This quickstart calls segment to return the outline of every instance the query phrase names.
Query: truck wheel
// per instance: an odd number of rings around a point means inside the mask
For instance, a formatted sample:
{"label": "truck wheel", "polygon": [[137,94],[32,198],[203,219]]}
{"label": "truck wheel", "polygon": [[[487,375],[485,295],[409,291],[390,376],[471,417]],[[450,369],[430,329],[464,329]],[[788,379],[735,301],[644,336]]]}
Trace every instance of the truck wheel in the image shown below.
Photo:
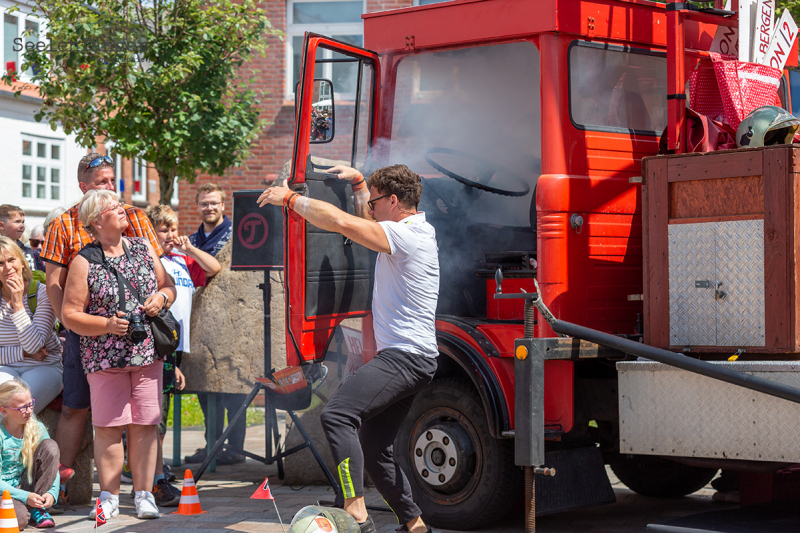
{"label": "truck wheel", "polygon": [[640,455],[610,465],[611,469],[628,488],[639,494],[650,497],[663,498],[678,498],[692,493],[702,488],[713,479],[718,469],[693,467],[659,457]]}
{"label": "truck wheel", "polygon": [[481,400],[470,381],[458,378],[447,378],[434,381],[418,394],[395,440],[394,454],[409,479],[414,499],[421,509],[423,521],[439,528],[461,530],[477,529],[495,523],[506,514],[516,502],[522,486],[522,470],[515,466],[513,440],[495,439],[491,435]]}

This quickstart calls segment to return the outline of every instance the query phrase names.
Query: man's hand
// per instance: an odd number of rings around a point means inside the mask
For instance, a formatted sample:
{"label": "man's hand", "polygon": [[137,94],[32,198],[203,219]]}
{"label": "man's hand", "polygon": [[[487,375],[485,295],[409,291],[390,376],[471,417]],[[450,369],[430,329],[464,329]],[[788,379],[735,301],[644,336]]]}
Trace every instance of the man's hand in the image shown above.
{"label": "man's hand", "polygon": [[336,175],[339,179],[343,179],[351,181],[360,177],[363,177],[360,171],[354,168],[342,165],[336,165],[326,171],[328,173]]}
{"label": "man's hand", "polygon": [[41,362],[50,354],[46,347],[42,347],[38,352],[31,354],[23,351],[24,357],[28,357]]}
{"label": "man's hand", "polygon": [[264,190],[264,192],[259,196],[258,201],[259,208],[267,204],[275,205],[279,206],[283,204],[283,200],[290,190],[284,185],[280,186],[270,187]]}

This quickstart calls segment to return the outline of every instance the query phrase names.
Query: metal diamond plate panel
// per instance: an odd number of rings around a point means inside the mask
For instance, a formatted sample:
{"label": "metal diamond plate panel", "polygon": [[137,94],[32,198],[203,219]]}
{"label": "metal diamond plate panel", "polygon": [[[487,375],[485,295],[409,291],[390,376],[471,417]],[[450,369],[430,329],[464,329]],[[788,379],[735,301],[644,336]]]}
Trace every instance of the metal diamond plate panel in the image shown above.
{"label": "metal diamond plate panel", "polygon": [[[646,362],[621,362],[616,364],[619,372],[620,453],[691,457],[723,458],[800,463],[800,405],[658,363]],[[774,381],[800,388],[800,362],[737,363],[721,362],[716,364]]]}
{"label": "metal diamond plate panel", "polygon": [[717,302],[717,346],[765,346],[765,340],[764,220],[745,220],[714,223],[716,242],[716,279],[720,290],[725,292],[725,298]]}
{"label": "metal diamond plate panel", "polygon": [[716,318],[714,288],[697,288],[697,282],[708,282],[711,287],[716,283],[715,272],[715,239],[712,224],[677,224],[668,226],[669,276],[670,345],[716,346]]}

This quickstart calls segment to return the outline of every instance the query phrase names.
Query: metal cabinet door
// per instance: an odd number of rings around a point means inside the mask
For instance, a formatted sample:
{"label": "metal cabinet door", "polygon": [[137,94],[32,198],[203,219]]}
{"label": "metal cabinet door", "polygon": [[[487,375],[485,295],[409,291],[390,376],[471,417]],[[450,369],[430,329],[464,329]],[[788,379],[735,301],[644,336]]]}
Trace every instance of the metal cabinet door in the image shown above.
{"label": "metal cabinet door", "polygon": [[694,224],[673,224],[668,226],[670,333],[670,344],[674,346],[715,346],[717,337],[716,324],[716,304],[713,288],[716,284],[715,235],[713,223],[698,223]]}
{"label": "metal cabinet door", "polygon": [[764,220],[730,221],[714,223],[716,246],[716,269],[717,291],[724,293],[724,297],[716,301],[717,346],[765,346]]}

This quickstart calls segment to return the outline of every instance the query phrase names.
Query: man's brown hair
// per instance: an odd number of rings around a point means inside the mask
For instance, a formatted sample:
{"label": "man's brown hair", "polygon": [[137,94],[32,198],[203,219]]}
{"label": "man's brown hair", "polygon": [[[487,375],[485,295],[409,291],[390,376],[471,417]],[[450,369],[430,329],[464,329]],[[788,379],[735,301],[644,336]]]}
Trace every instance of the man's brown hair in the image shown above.
{"label": "man's brown hair", "polygon": [[221,201],[224,202],[226,197],[225,192],[222,188],[215,183],[208,182],[210,183],[204,183],[199,186],[196,193],[195,200],[197,204],[200,195],[213,192],[218,192],[220,195]]}
{"label": "man's brown hair", "polygon": [[8,220],[11,216],[15,215],[20,214],[24,216],[24,210],[17,206],[9,204],[2,204],[0,207],[0,218],[4,221]]}
{"label": "man's brown hair", "polygon": [[388,195],[396,195],[401,206],[408,208],[412,207],[417,208],[421,197],[422,185],[420,176],[409,169],[406,165],[399,164],[381,168],[375,171],[370,175],[367,183],[368,187],[375,187],[381,194]]}
{"label": "man's brown hair", "polygon": [[93,160],[103,157],[103,154],[93,152],[82,157],[78,165],[78,182],[85,183],[87,178],[92,176],[95,171],[102,168],[108,168],[115,169],[114,163],[109,163],[104,160],[98,166],[94,167],[88,171],[85,170]]}

